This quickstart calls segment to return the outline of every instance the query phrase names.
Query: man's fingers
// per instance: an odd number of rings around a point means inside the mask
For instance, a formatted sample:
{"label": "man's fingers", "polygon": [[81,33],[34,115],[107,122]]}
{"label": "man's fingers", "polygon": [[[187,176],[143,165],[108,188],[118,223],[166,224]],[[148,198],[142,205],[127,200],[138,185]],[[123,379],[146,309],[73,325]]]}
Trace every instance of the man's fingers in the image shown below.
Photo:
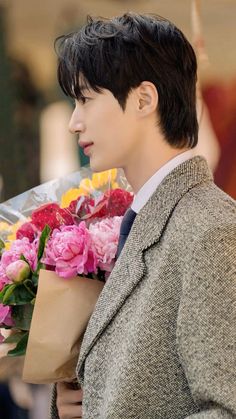
{"label": "man's fingers", "polygon": [[82,400],[83,394],[82,389],[77,390],[72,388],[72,386],[68,383],[57,383],[57,406],[58,412],[60,419],[75,419],[82,418]]}
{"label": "man's fingers", "polygon": [[82,402],[83,394],[82,389],[77,390],[73,389],[72,389],[70,385],[66,383],[57,383],[57,393],[58,401],[60,398],[62,402],[63,400],[63,403],[75,403]]}
{"label": "man's fingers", "polygon": [[72,419],[82,418],[82,406],[80,405],[66,405],[59,407],[58,411],[60,419]]}

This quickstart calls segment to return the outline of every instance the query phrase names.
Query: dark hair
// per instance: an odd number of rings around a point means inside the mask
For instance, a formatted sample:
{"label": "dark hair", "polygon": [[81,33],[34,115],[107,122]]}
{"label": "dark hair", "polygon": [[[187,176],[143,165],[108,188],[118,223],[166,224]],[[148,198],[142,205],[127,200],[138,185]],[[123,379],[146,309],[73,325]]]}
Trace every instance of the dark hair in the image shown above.
{"label": "dark hair", "polygon": [[98,93],[105,89],[110,90],[119,103],[123,110],[125,110],[126,100],[131,89],[138,87],[142,81],[150,81],[155,85],[159,96],[158,109],[159,125],[167,141],[173,146],[180,148],[187,146],[192,148],[197,144],[198,126],[196,111],[196,90],[197,68],[196,56],[192,47],[183,34],[173,23],[159,16],[153,15],[141,15],[133,13],[127,13],[122,16],[111,19],[95,19],[88,17],[86,25],[79,31],[56,38],[55,45],[58,56],[58,81],[65,94],[74,98],[83,100],[82,84]]}

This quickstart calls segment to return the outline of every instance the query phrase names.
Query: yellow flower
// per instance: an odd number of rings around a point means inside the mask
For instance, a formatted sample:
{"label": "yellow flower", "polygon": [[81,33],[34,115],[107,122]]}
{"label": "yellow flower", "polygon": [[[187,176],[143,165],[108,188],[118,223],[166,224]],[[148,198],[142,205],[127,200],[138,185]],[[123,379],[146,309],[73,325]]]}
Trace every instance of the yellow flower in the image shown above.
{"label": "yellow flower", "polygon": [[86,178],[82,179],[80,183],[79,188],[74,188],[69,190],[64,194],[62,195],[61,202],[61,207],[64,208],[68,207],[72,201],[76,199],[82,195],[88,196],[93,194],[97,190],[105,189],[105,190],[109,188],[114,189],[118,187],[117,181],[115,182],[117,175],[117,169],[112,169],[107,171],[96,173],[93,174],[92,179]]}
{"label": "yellow flower", "polygon": [[112,182],[111,189],[115,189],[119,188],[119,186],[117,182]]}
{"label": "yellow flower", "polygon": [[19,221],[14,224],[10,226],[10,233],[7,238],[9,241],[13,241],[16,240],[16,233],[19,228],[22,224],[26,222],[27,221]]}
{"label": "yellow flower", "polygon": [[80,183],[80,189],[84,190],[85,194],[89,195],[89,194],[93,193],[94,189],[93,184],[91,179],[87,178],[83,179],[82,179]]}
{"label": "yellow flower", "polygon": [[94,189],[98,189],[106,185],[109,186],[109,182],[112,186],[112,184],[115,180],[117,176],[117,169],[110,169],[112,170],[105,171],[98,173],[94,173],[92,177],[92,184],[94,188]]}
{"label": "yellow flower", "polygon": [[62,195],[61,202],[61,208],[66,208],[70,205],[71,201],[72,201],[78,198],[79,196],[84,195],[89,195],[88,191],[87,193],[83,188],[71,188],[73,189],[69,189],[66,193]]}
{"label": "yellow flower", "polygon": [[9,227],[11,227],[8,223],[4,222],[0,222],[0,232],[3,231],[8,231],[9,229]]}
{"label": "yellow flower", "polygon": [[11,224],[13,225],[4,222],[0,222],[0,233],[2,233],[3,239],[5,243],[5,249],[9,250],[11,246],[12,241],[16,240],[16,232],[18,229],[25,221],[19,221],[14,224]]}

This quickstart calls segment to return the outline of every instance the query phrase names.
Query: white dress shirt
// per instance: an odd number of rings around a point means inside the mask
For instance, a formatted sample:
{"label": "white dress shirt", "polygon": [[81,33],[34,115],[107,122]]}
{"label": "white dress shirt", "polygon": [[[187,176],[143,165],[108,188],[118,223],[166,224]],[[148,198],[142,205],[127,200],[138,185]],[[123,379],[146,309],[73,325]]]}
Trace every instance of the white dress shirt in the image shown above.
{"label": "white dress shirt", "polygon": [[173,170],[179,165],[193,157],[193,150],[187,150],[170,160],[163,166],[150,178],[148,180],[141,188],[135,196],[131,207],[137,214],[146,203],[165,177]]}

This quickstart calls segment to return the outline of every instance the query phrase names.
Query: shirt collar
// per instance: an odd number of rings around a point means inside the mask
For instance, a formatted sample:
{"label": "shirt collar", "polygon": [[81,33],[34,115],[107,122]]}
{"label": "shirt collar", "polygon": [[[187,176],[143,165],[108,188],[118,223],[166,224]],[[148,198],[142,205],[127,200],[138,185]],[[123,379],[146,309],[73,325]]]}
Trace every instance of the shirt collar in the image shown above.
{"label": "shirt collar", "polygon": [[168,162],[155,172],[153,176],[143,185],[135,196],[131,207],[137,214],[146,203],[165,177],[173,170],[179,165],[193,157],[193,150],[187,150],[168,161]]}

